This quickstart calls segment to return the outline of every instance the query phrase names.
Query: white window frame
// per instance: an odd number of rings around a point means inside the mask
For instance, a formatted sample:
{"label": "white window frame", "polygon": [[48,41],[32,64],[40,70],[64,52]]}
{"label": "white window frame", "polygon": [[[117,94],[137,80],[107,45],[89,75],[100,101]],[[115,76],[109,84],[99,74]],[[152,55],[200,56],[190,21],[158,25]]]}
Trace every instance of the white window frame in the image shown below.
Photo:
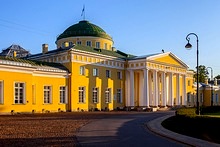
{"label": "white window frame", "polygon": [[191,94],[189,93],[187,93],[187,102],[190,103],[191,101]]}
{"label": "white window frame", "polygon": [[106,77],[109,78],[111,77],[111,71],[110,70],[106,70]]}
{"label": "white window frame", "polygon": [[92,91],[92,95],[93,103],[98,103],[99,101],[99,88],[98,87],[94,87]]}
{"label": "white window frame", "polygon": [[[25,86],[26,86],[24,82],[15,82],[14,85],[14,104],[25,104],[26,102],[26,93]],[[21,86],[22,83],[23,86]],[[17,95],[16,93],[17,90]],[[22,91],[22,96],[21,94]],[[16,85],[17,83],[17,87]],[[21,101],[22,99],[22,103]]]}
{"label": "white window frame", "polygon": [[43,90],[43,100],[44,104],[51,104],[52,102],[52,86],[50,85],[44,85]]}
{"label": "white window frame", "polygon": [[105,93],[105,103],[111,103],[111,88],[106,88]]}
{"label": "white window frame", "polygon": [[85,87],[82,86],[78,88],[78,103],[85,103]]}
{"label": "white window frame", "polygon": [[95,47],[99,49],[100,47],[100,42],[96,42],[96,46]]}
{"label": "white window frame", "polygon": [[86,41],[86,46],[92,47],[90,46],[92,46],[92,42],[90,41]]}
{"label": "white window frame", "polygon": [[80,66],[80,75],[85,75],[85,67],[84,66]]}
{"label": "white window frame", "polygon": [[117,103],[122,103],[122,89],[117,89],[117,94],[116,99],[117,97]]}
{"label": "white window frame", "polygon": [[93,68],[93,76],[98,76],[98,68]]}
{"label": "white window frame", "polygon": [[3,81],[0,81],[0,104],[4,104],[4,85]]}
{"label": "white window frame", "polygon": [[60,86],[59,90],[60,98],[60,103],[63,104],[67,104],[67,86]]}
{"label": "white window frame", "polygon": [[122,79],[122,71],[118,71],[117,73],[117,77],[118,79]]}

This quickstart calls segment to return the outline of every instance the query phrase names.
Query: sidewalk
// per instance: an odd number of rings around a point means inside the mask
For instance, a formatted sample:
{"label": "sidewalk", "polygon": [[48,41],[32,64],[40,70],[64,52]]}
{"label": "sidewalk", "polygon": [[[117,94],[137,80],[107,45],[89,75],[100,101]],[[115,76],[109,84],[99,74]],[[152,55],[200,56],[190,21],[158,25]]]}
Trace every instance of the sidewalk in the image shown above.
{"label": "sidewalk", "polygon": [[173,132],[164,128],[161,124],[162,121],[174,115],[166,115],[168,116],[161,117],[153,120],[147,123],[147,127],[153,132],[161,136],[177,141],[183,143],[187,145],[199,147],[220,147],[220,144],[218,144],[206,141],[183,135]]}

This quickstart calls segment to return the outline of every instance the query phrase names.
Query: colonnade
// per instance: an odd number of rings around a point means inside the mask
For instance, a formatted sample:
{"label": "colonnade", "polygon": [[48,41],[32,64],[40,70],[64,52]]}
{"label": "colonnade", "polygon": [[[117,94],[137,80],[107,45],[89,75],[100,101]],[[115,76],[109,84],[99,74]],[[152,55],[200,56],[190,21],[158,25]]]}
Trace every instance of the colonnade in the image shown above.
{"label": "colonnade", "polygon": [[126,73],[126,106],[130,106],[151,107],[164,107],[178,105],[186,105],[186,75],[181,73],[169,72],[161,71],[153,69],[144,69],[140,70],[127,70]]}

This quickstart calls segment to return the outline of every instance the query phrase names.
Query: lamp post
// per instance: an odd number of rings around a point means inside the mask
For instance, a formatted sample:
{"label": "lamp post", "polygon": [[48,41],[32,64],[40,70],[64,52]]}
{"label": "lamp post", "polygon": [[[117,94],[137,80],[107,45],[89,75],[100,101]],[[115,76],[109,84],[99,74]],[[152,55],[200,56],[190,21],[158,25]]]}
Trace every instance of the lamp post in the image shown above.
{"label": "lamp post", "polygon": [[208,71],[208,69],[211,69],[211,80],[210,78],[211,84],[211,106],[213,106],[213,85],[212,80],[214,83],[213,76],[213,69],[211,67],[207,67],[206,70],[207,70],[207,74],[209,74]]}
{"label": "lamp post", "polygon": [[190,39],[189,36],[192,35],[194,35],[195,36],[197,40],[196,39],[197,43],[197,68],[196,66],[197,70],[197,74],[196,72],[197,78],[197,95],[196,108],[196,112],[199,116],[200,115],[199,104],[199,56],[198,41],[199,43],[198,36],[194,33],[189,33],[186,37],[186,39],[188,42],[185,46],[186,49],[191,49],[192,47],[193,46],[189,43]]}

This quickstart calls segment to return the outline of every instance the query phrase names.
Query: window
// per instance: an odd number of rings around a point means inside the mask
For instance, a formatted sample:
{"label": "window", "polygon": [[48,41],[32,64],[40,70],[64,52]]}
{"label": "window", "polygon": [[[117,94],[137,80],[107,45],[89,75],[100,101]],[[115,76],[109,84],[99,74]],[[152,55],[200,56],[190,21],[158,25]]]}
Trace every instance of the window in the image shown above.
{"label": "window", "polygon": [[203,103],[203,93],[200,93],[200,102]]}
{"label": "window", "polygon": [[99,69],[95,68],[93,70],[93,76],[98,76],[98,70]]}
{"label": "window", "polygon": [[73,42],[69,42],[69,46],[72,47],[73,46]]}
{"label": "window", "polygon": [[80,75],[85,75],[85,67],[84,66],[80,66]]}
{"label": "window", "polygon": [[190,86],[190,80],[188,80],[188,86]]}
{"label": "window", "polygon": [[79,87],[79,103],[85,103],[85,87]]}
{"label": "window", "polygon": [[3,96],[4,98],[3,93],[3,81],[0,81],[0,104],[3,104],[4,102]]}
{"label": "window", "polygon": [[121,89],[117,89],[117,95],[116,99],[117,97],[117,102],[120,103],[122,103],[122,93]]}
{"label": "window", "polygon": [[216,105],[218,102],[218,94],[216,94]]}
{"label": "window", "polygon": [[53,101],[50,100],[52,99],[51,94],[51,88],[52,90],[51,86],[44,86],[44,102],[45,104],[49,104]]}
{"label": "window", "polygon": [[104,49],[108,50],[107,49],[107,43],[104,43]]}
{"label": "window", "polygon": [[191,102],[190,99],[191,98],[190,93],[187,93],[187,102],[190,103]]}
{"label": "window", "polygon": [[80,45],[83,43],[81,41],[77,41],[77,44]]}
{"label": "window", "polygon": [[93,88],[93,103],[98,103],[98,88]]}
{"label": "window", "polygon": [[106,88],[105,95],[105,103],[110,103],[111,101],[111,89],[110,88]]}
{"label": "window", "polygon": [[15,90],[14,88],[15,91],[14,96],[14,103],[17,104],[23,104],[25,101],[25,91],[24,87],[25,89],[25,84],[23,83],[15,83],[15,88],[14,86]]}
{"label": "window", "polygon": [[96,42],[96,48],[100,48],[100,42]]}
{"label": "window", "polygon": [[120,71],[118,72],[117,73],[117,77],[118,79],[122,79],[122,72]]}
{"label": "window", "polygon": [[86,44],[86,45],[91,47],[91,41],[87,41]]}
{"label": "window", "polygon": [[106,77],[109,78],[110,78],[111,74],[110,76],[110,70],[106,70]]}
{"label": "window", "polygon": [[65,86],[61,86],[60,89],[60,103],[67,103],[67,91]]}

